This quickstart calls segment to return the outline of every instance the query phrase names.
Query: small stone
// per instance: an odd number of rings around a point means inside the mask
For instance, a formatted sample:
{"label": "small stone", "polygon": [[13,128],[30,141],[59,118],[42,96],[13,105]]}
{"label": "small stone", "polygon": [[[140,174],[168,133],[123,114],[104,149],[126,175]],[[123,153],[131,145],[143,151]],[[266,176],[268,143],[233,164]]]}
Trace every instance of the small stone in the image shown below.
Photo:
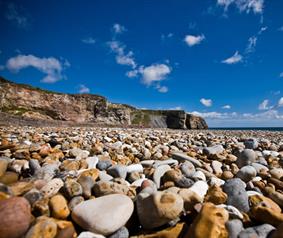
{"label": "small stone", "polygon": [[187,161],[191,162],[194,166],[198,167],[202,167],[202,165],[200,161],[187,155],[184,153],[179,152],[176,152],[172,153],[173,160],[174,159],[175,159],[182,162]]}
{"label": "small stone", "polygon": [[88,151],[77,148],[74,148],[70,150],[69,153],[71,157],[75,157],[75,158],[80,160],[82,159],[86,159],[88,157],[89,153]]}
{"label": "small stone", "polygon": [[197,181],[197,182],[193,184],[194,185],[190,187],[189,190],[197,194],[202,200],[202,202],[207,192],[208,188],[208,187],[207,183],[203,181]]}
{"label": "small stone", "polygon": [[221,179],[227,180],[233,178],[234,176],[232,172],[228,170],[227,170],[223,172],[221,177],[223,178]]}
{"label": "small stone", "polygon": [[183,175],[189,178],[195,173],[195,168],[193,164],[189,161],[185,161],[185,162],[181,164],[180,169],[182,171]]}
{"label": "small stone", "polygon": [[51,197],[57,193],[64,184],[62,180],[58,178],[54,178],[56,179],[53,179],[44,186],[42,188],[40,191],[41,191],[44,197]]}
{"label": "small stone", "polygon": [[178,218],[183,209],[184,203],[182,197],[174,193],[170,192],[159,192],[159,191],[150,195],[145,193],[145,196],[138,196],[137,201],[137,211],[139,219],[142,225],[146,229],[150,229],[162,226],[172,220]]}
{"label": "small stone", "polygon": [[43,197],[42,193],[38,190],[34,188],[35,189],[32,189],[26,193],[25,193],[24,197],[29,201],[30,205],[32,205],[37,201],[43,198]]}
{"label": "small stone", "polygon": [[81,232],[77,238],[105,238],[105,236],[98,234],[92,233],[94,232],[90,232],[86,231],[88,232]]}
{"label": "small stone", "polygon": [[244,228],[243,229],[243,224],[241,220],[237,219],[232,219],[234,220],[228,220],[230,221],[226,222],[226,227],[228,231],[229,235],[229,238],[237,238],[239,234]]}
{"label": "small stone", "polygon": [[103,159],[105,160],[99,160],[96,166],[99,170],[107,170],[110,166],[111,168],[112,164],[111,160],[107,159]]}
{"label": "small stone", "polygon": [[268,224],[264,224],[262,225],[257,226],[253,227],[250,227],[245,229],[239,233],[238,238],[250,238],[254,237],[259,238],[264,238],[268,237],[268,234],[276,228]]}
{"label": "small stone", "polygon": [[256,149],[258,146],[259,145],[257,140],[255,138],[251,138],[246,140],[245,139],[244,144],[247,149]]}
{"label": "small stone", "polygon": [[226,230],[225,223],[228,221],[229,217],[228,213],[225,209],[221,208],[217,208],[216,206],[211,203],[204,203],[199,214],[197,216],[193,222],[190,228],[186,237],[195,238],[204,238],[202,237],[211,238],[217,238],[215,237],[221,238],[228,237],[228,231]]}
{"label": "small stone", "polygon": [[68,206],[71,212],[73,210],[75,206],[84,201],[84,197],[80,196],[76,196],[78,197],[73,197],[70,201],[68,205]]}
{"label": "small stone", "polygon": [[127,238],[129,237],[129,233],[128,229],[124,226],[122,227],[114,233],[111,235],[107,237],[109,238]]}
{"label": "small stone", "polygon": [[22,195],[32,189],[34,186],[33,182],[17,181],[19,182],[13,183],[14,184],[10,185],[10,189],[14,196],[18,196]]}
{"label": "small stone", "polygon": [[57,225],[57,231],[56,238],[73,238],[77,237],[77,234],[74,227],[73,223],[69,221],[61,220],[55,220],[55,222]]}
{"label": "small stone", "polygon": [[209,156],[212,155],[218,154],[223,152],[224,150],[223,146],[221,145],[213,145],[215,146],[207,147],[203,148],[203,153]]}
{"label": "small stone", "polygon": [[125,225],[128,220],[131,216],[134,208],[133,203],[131,199],[124,195],[118,194],[113,194],[94,199],[89,200],[81,203],[74,208],[72,215],[73,220],[83,228],[92,232],[98,233],[104,235],[109,235],[113,233]]}
{"label": "small stone", "polygon": [[185,211],[192,211],[194,207],[197,203],[201,203],[203,200],[199,195],[192,191],[188,189],[180,189],[178,192],[178,193],[182,198],[184,202],[184,207]]}
{"label": "small stone", "polygon": [[25,237],[26,238],[36,238],[40,237],[49,238],[53,238],[56,236],[57,230],[57,225],[51,218],[45,217],[41,217],[37,218],[36,224],[31,227],[27,233]]}
{"label": "small stone", "polygon": [[9,163],[8,160],[1,157],[0,158],[0,177],[4,175],[7,169]]}
{"label": "small stone", "polygon": [[244,149],[240,154],[236,162],[236,163],[238,166],[240,168],[246,165],[248,165],[255,162],[256,158],[256,153],[251,149]]}
{"label": "small stone", "polygon": [[159,231],[149,234],[139,236],[139,238],[177,238],[182,237],[182,232],[185,226],[185,224],[183,223],[178,223],[173,227],[169,227],[163,230]]}
{"label": "small stone", "polygon": [[127,175],[127,167],[123,165],[114,165],[112,166],[107,169],[107,173],[114,177],[115,178],[121,178],[125,179]]}
{"label": "small stone", "polygon": [[92,189],[95,183],[95,179],[94,181],[93,178],[89,176],[80,176],[78,180],[77,180],[80,185],[81,185],[82,189],[82,193],[85,198],[90,198],[92,194]]}
{"label": "small stone", "polygon": [[222,174],[223,173],[222,168],[222,163],[218,161],[214,160],[214,162],[213,160],[211,164],[214,174],[218,177],[220,177]]}
{"label": "small stone", "polygon": [[160,189],[160,182],[161,178],[167,171],[171,170],[171,167],[168,165],[162,165],[158,167],[157,167],[154,172],[153,176],[153,180],[155,183],[158,189],[159,187]]}
{"label": "small stone", "polygon": [[251,216],[255,218],[254,219],[263,223],[267,223],[273,225],[273,226],[277,226],[282,223],[283,223],[283,215],[281,212],[281,208],[274,202],[270,199],[261,195],[255,195],[248,198],[251,205]]}
{"label": "small stone", "polygon": [[99,160],[97,156],[92,156],[94,157],[88,157],[86,160],[86,161],[88,165],[88,169],[95,169],[97,164]]}
{"label": "small stone", "polygon": [[227,180],[223,186],[223,190],[228,196],[227,203],[228,205],[232,205],[239,209],[241,211],[245,212],[249,211],[249,207],[248,196],[245,189],[245,185],[243,181],[242,181],[238,178],[233,179]]}
{"label": "small stone", "polygon": [[78,196],[82,195],[83,191],[82,186],[78,182],[73,179],[69,179],[65,182],[64,186],[64,190],[67,196],[67,197],[72,198],[76,196]]}
{"label": "small stone", "polygon": [[70,212],[68,207],[66,199],[62,196],[62,195],[58,194],[54,196],[50,199],[50,202],[49,202],[52,214],[52,217],[54,217],[58,219],[65,219],[69,216]]}
{"label": "small stone", "polygon": [[143,166],[140,164],[132,164],[128,166],[127,166],[126,170],[127,168],[127,173],[138,172],[143,172]]}
{"label": "small stone", "polygon": [[214,205],[223,204],[226,202],[227,198],[227,194],[223,192],[223,190],[218,186],[211,186],[208,190],[204,200],[206,202],[210,202],[216,204]]}
{"label": "small stone", "polygon": [[274,168],[269,171],[272,176],[273,177],[277,179],[281,179],[282,176],[283,178],[283,169],[281,168]]}
{"label": "small stone", "polygon": [[111,194],[127,194],[129,190],[129,187],[125,184],[121,184],[110,181],[99,181],[94,184],[93,189],[95,196],[99,197]]}
{"label": "small stone", "polygon": [[204,173],[201,171],[196,171],[192,176],[193,179],[197,181],[198,180],[206,181],[206,177]]}
{"label": "small stone", "polygon": [[18,181],[18,179],[19,175],[15,172],[10,171],[6,171],[4,175],[0,177],[0,183],[2,183],[6,185],[9,185],[14,183]]}
{"label": "small stone", "polygon": [[245,182],[248,182],[255,177],[256,177],[257,172],[255,168],[253,166],[247,165],[248,166],[243,166],[238,172],[236,176],[241,179]]}
{"label": "small stone", "polygon": [[231,205],[221,204],[216,206],[219,207],[220,207],[225,209],[229,214],[229,218],[232,219],[239,219],[243,220],[244,218],[244,217],[240,211],[235,207]]}
{"label": "small stone", "polygon": [[20,197],[13,197],[8,199],[0,200],[0,234],[1,238],[19,238],[23,236],[25,234],[29,227],[32,218],[30,210],[30,205],[28,201],[24,198]]}

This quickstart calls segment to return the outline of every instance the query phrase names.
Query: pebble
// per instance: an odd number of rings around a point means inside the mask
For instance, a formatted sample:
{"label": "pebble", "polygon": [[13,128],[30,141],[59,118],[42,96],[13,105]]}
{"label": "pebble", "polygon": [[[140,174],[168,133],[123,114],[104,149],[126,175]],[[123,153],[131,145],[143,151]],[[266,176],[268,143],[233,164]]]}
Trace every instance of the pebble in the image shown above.
{"label": "pebble", "polygon": [[201,199],[202,200],[203,200],[206,194],[209,187],[208,186],[206,182],[202,181],[198,181],[194,183],[193,186],[190,187],[189,190],[197,194]]}
{"label": "pebble", "polygon": [[201,162],[196,159],[189,156],[184,153],[178,152],[174,152],[172,155],[173,159],[175,159],[181,162],[187,161],[191,162],[194,166],[198,167],[202,167],[202,166]]}
{"label": "pebble", "polygon": [[53,179],[44,186],[40,190],[44,197],[51,197],[57,193],[61,188],[62,187],[64,186],[64,182],[60,179],[58,178],[54,178],[56,179]]}
{"label": "pebble", "polygon": [[243,224],[241,220],[237,219],[232,219],[234,220],[228,220],[230,221],[226,222],[226,227],[228,231],[229,237],[230,238],[238,238],[239,233],[244,229],[243,226]]}
{"label": "pebble", "polygon": [[267,224],[263,224],[263,225],[256,226],[254,227],[250,227],[245,229],[239,233],[238,238],[249,238],[253,237],[260,238],[264,238],[268,237],[268,234],[276,228],[271,225]]}
{"label": "pebble", "polygon": [[8,199],[0,200],[0,234],[1,238],[19,238],[23,236],[27,231],[31,222],[31,210],[29,202],[24,198],[20,197],[13,197]]}
{"label": "pebble", "polygon": [[249,211],[249,205],[248,196],[246,192],[244,182],[239,179],[240,178],[237,178],[233,179],[227,180],[223,186],[223,190],[228,196],[227,203],[228,205],[232,205],[239,209],[240,211],[245,212]]}
{"label": "pebble", "polygon": [[221,145],[213,145],[215,146],[207,147],[203,148],[203,153],[209,156],[212,155],[218,154],[223,152],[224,150],[223,146]]}
{"label": "pebble", "polygon": [[107,169],[107,173],[115,178],[121,178],[125,179],[127,175],[127,167],[123,165],[114,165],[112,166]]}
{"label": "pebble", "polygon": [[73,209],[72,216],[73,220],[79,225],[83,228],[89,231],[100,234],[105,235],[109,235],[113,233],[119,229],[124,226],[131,216],[134,208],[133,203],[130,198],[124,195],[118,194],[111,195],[107,195],[96,199],[87,200],[79,204]]}
{"label": "pebble", "polygon": [[49,204],[52,212],[52,216],[58,219],[65,219],[69,216],[70,212],[70,211],[67,204],[67,200],[62,195],[58,194],[57,194],[50,199]]}
{"label": "pebble", "polygon": [[162,165],[158,167],[157,167],[154,172],[153,176],[153,180],[155,183],[158,189],[160,186],[161,177],[168,171],[172,169],[171,168],[169,165]]}
{"label": "pebble", "polygon": [[243,166],[238,172],[236,176],[237,177],[244,181],[244,182],[248,182],[254,178],[255,176],[256,178],[257,173],[256,169],[252,166],[248,165],[247,166]]}
{"label": "pebble", "polygon": [[240,154],[237,160],[236,159],[236,163],[238,166],[240,168],[246,165],[248,165],[255,162],[256,158],[256,152],[255,154],[254,150],[250,149],[244,149]]}
{"label": "pebble", "polygon": [[146,229],[151,229],[159,227],[179,217],[184,207],[184,203],[182,197],[177,194],[170,192],[165,192],[167,191],[161,192],[159,191],[152,194],[146,194],[137,198],[137,211],[140,223]]}
{"label": "pebble", "polygon": [[42,216],[44,217],[39,217],[34,225],[30,228],[25,237],[26,238],[39,238],[37,237],[51,238],[55,237],[57,232],[57,225],[53,219],[46,217]]}

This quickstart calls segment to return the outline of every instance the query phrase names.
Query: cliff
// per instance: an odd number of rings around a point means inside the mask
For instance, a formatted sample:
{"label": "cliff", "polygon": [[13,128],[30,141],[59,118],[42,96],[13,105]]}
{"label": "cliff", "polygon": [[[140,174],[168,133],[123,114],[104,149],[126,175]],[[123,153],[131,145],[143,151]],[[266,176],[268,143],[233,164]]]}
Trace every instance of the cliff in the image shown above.
{"label": "cliff", "polygon": [[39,88],[35,88],[28,85],[17,84],[0,77],[0,111],[6,114],[21,118],[24,120],[40,120],[50,122],[65,121],[80,124],[90,124],[114,126],[135,126],[163,128],[184,129],[203,129],[207,128],[206,122],[202,118],[186,113],[181,110],[145,110],[137,109],[129,105],[112,103],[102,96],[90,94],[65,94],[47,91]]}

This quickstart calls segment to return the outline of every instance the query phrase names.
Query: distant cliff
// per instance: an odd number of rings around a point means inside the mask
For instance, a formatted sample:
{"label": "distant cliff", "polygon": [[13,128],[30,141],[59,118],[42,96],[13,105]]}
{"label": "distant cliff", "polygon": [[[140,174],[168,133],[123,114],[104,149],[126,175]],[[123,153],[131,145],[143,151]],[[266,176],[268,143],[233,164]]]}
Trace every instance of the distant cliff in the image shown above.
{"label": "distant cliff", "polygon": [[48,91],[39,88],[35,88],[28,85],[17,84],[0,77],[0,112],[13,116],[13,118],[22,118],[30,121],[33,120],[52,122],[62,121],[80,124],[92,124],[114,126],[128,126],[151,127],[161,128],[184,129],[207,129],[207,124],[203,118],[190,114],[185,113],[183,110],[141,110],[128,105],[112,103],[108,101],[105,97],[91,94],[65,94]]}

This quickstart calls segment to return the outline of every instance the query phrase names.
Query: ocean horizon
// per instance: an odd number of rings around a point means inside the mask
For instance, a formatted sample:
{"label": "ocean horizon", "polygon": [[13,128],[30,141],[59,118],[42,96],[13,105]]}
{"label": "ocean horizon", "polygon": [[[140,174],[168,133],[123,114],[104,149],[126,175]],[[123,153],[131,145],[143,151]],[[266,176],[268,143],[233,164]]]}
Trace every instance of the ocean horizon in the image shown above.
{"label": "ocean horizon", "polygon": [[210,127],[209,130],[236,130],[257,131],[257,130],[262,131],[283,131],[283,127]]}

